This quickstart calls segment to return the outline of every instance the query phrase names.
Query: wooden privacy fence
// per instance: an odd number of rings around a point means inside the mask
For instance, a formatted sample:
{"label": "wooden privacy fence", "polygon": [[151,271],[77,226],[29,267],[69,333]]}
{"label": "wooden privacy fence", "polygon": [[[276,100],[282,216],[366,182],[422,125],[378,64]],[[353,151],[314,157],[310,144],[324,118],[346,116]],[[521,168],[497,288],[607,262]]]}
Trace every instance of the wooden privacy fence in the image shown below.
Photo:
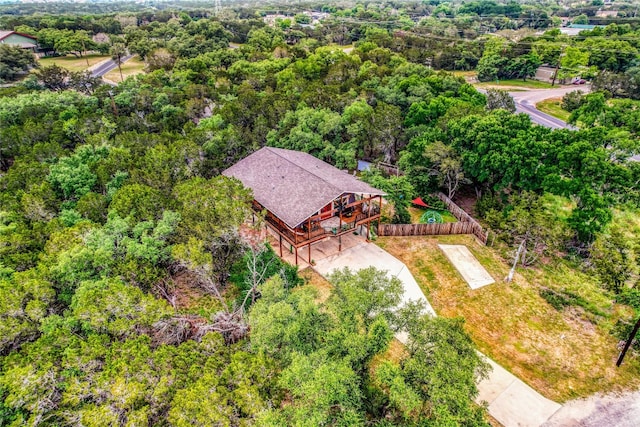
{"label": "wooden privacy fence", "polygon": [[469,234],[475,235],[483,244],[487,243],[489,233],[483,229],[479,223],[441,192],[436,195],[447,205],[447,209],[457,218],[459,222],[451,223],[417,224],[379,224],[378,229],[378,235],[383,236],[405,236],[438,235]]}

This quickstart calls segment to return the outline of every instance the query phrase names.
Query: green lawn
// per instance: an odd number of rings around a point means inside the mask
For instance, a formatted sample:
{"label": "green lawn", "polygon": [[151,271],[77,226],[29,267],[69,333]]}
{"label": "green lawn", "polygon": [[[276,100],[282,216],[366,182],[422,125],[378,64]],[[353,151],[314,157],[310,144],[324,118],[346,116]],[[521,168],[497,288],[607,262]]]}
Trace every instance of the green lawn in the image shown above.
{"label": "green lawn", "polygon": [[[91,54],[82,58],[78,58],[72,55],[40,58],[38,61],[41,66],[44,67],[52,65],[56,65],[71,71],[84,71],[91,66],[110,58],[108,55]],[[88,60],[89,65],[86,64]]]}
{"label": "green lawn", "polygon": [[551,98],[536,104],[536,108],[542,112],[550,115],[566,122],[567,122],[571,113],[561,108],[562,98]]}
{"label": "green lawn", "polygon": [[[122,77],[125,79],[130,76],[138,74],[144,73],[144,69],[146,64],[137,56],[135,56],[122,64]],[[111,71],[103,76],[108,80],[118,83],[122,81],[119,69],[116,67]]]}
{"label": "green lawn", "polygon": [[[415,206],[409,206],[408,210],[411,216],[411,223],[416,224],[420,223],[420,219],[423,214],[428,210],[424,209],[413,207]],[[458,221],[456,217],[448,211],[444,210],[445,211],[436,211],[440,213],[443,219],[443,222],[456,222]]]}
{"label": "green lawn", "polygon": [[485,82],[479,83],[474,86],[482,88],[498,88],[502,87],[511,88],[540,89],[546,89],[552,87],[550,83],[533,80],[529,80],[525,81],[518,79],[512,79],[508,80],[504,80]]}
{"label": "green lawn", "polygon": [[[615,365],[618,340],[609,332],[619,317],[630,315],[630,308],[614,303],[599,287],[595,278],[574,268],[563,260],[550,261],[535,268],[518,268],[514,281],[508,284],[503,281],[511,267],[494,248],[482,246],[471,236],[452,236],[394,237],[379,237],[376,243],[404,262],[412,273],[438,315],[446,317],[461,317],[465,319],[465,328],[479,349],[547,397],[560,402],[594,393],[637,387],[640,383],[640,357],[629,357],[619,369]],[[453,244],[465,244],[497,282],[474,291],[469,287],[438,247],[438,243]],[[542,288],[571,292],[579,303],[560,310],[554,308],[539,294]]]}

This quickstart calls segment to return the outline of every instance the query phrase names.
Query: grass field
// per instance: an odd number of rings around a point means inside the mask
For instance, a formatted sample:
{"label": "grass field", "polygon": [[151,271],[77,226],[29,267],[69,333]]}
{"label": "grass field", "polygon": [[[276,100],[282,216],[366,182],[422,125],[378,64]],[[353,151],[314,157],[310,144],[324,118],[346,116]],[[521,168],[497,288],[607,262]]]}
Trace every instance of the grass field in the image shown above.
{"label": "grass field", "polygon": [[[40,58],[38,61],[42,67],[53,65],[56,65],[71,71],[83,71],[90,67],[111,57],[107,55],[103,55],[93,54],[92,55],[88,55],[82,58],[78,58],[72,55],[54,57]],[[89,63],[89,67],[87,64],[87,59]]]}
{"label": "grass field", "polygon": [[479,83],[475,84],[476,87],[485,88],[497,88],[501,87],[510,88],[539,89],[546,89],[552,87],[550,83],[533,80],[529,80],[525,81],[518,79],[511,79],[509,80],[503,80]]}
{"label": "grass field", "polygon": [[477,72],[474,70],[471,70],[467,71],[453,71],[451,72],[454,76],[474,78],[477,77]]}
{"label": "grass field", "polygon": [[[407,208],[411,216],[411,223],[416,224],[420,223],[420,219],[423,214],[428,210],[422,209],[411,206]],[[438,211],[442,216],[444,222],[457,222],[458,220],[448,211]]]}
{"label": "grass field", "polygon": [[[138,74],[144,73],[145,62],[141,60],[139,56],[135,56],[122,64],[122,77],[125,79],[130,76]],[[105,78],[114,82],[118,83],[122,81],[119,69],[116,67],[104,76]]]}
{"label": "grass field", "polygon": [[561,108],[562,98],[551,98],[536,104],[536,108],[542,112],[550,115],[566,122],[567,122],[571,113]]}
{"label": "grass field", "polygon": [[[508,284],[503,281],[510,267],[495,250],[482,246],[471,236],[436,236],[402,238],[380,237],[377,243],[406,264],[439,316],[462,317],[466,320],[465,327],[479,349],[549,398],[560,402],[600,391],[611,391],[640,385],[640,360],[630,356],[620,368],[615,367],[618,340],[608,333],[618,318],[629,313],[626,307],[613,304],[610,298],[604,296],[594,278],[571,268],[562,261],[538,268],[518,269],[514,281]],[[437,247],[437,243],[464,244],[496,280],[494,284],[472,291]],[[570,292],[581,301],[580,306],[569,306],[558,312],[538,294],[541,287]]]}

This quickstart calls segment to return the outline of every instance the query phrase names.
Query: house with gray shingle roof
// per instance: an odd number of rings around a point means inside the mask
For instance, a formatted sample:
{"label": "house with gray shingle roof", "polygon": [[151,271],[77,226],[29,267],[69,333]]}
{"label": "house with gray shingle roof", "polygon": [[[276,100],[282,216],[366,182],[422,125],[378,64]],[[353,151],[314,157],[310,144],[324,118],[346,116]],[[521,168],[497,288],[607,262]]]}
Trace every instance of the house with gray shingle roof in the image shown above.
{"label": "house with gray shingle roof", "polygon": [[0,44],[5,44],[13,46],[17,46],[26,49],[30,49],[35,50],[37,47],[37,39],[34,37],[26,34],[20,33],[14,31],[0,30]]}
{"label": "house with gray shingle roof", "polygon": [[281,257],[283,240],[295,248],[297,261],[299,248],[307,246],[311,263],[311,245],[327,238],[337,238],[341,250],[341,235],[366,227],[367,239],[371,223],[380,219],[380,208],[384,192],[374,188],[350,174],[340,170],[307,153],[270,147],[264,147],[224,171],[223,175],[236,178],[253,191],[254,201],[253,207],[256,212],[264,212],[266,224],[279,236]]}

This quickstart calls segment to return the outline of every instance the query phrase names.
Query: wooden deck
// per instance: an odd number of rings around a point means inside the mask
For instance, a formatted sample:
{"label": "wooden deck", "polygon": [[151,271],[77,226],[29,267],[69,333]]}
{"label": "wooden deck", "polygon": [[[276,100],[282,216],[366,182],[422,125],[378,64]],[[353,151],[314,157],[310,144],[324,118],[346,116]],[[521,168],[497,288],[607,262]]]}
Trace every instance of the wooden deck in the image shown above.
{"label": "wooden deck", "polygon": [[[339,236],[350,232],[361,225],[373,221],[379,220],[380,215],[379,213],[368,215],[361,212],[361,210],[350,215],[339,215],[320,221],[309,222],[298,228],[292,229],[285,225],[277,218],[267,213],[265,219],[269,225],[273,228],[289,243],[295,247],[301,247],[325,238]],[[330,219],[338,219],[336,225],[326,223]]]}
{"label": "wooden deck", "polygon": [[307,258],[311,263],[311,245],[315,243],[331,237],[337,237],[339,251],[342,247],[342,236],[353,231],[360,226],[365,226],[363,233],[368,240],[369,234],[369,226],[374,221],[379,221],[380,217],[381,195],[359,200],[310,217],[296,228],[292,228],[275,215],[254,201],[253,208],[256,212],[263,214],[267,226],[279,236],[277,245],[281,258],[283,245],[290,245],[290,249],[294,250],[296,266],[298,262],[298,249],[307,246]]}

